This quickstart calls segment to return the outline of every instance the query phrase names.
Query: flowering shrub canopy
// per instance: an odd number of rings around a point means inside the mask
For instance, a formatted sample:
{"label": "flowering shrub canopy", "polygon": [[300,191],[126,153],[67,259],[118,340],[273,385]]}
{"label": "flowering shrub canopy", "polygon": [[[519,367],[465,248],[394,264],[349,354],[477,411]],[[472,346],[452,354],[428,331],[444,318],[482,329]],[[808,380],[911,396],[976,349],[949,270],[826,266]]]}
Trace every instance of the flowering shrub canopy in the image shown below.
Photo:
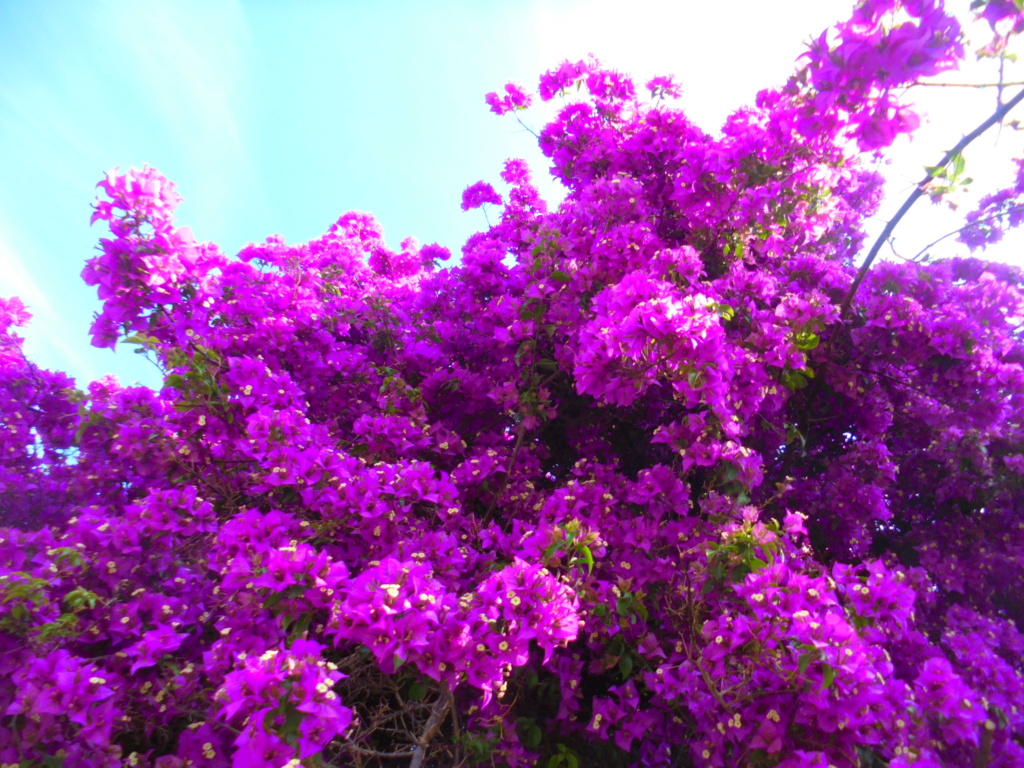
{"label": "flowering shrub canopy", "polygon": [[[273,236],[229,258],[174,223],[175,187],[151,168],[107,175],[93,217],[111,231],[82,274],[103,302],[91,332],[95,346],[136,345],[166,372],[159,392],[104,379],[78,391],[70,378],[27,362],[15,330],[29,319],[19,299],[0,301],[0,764],[26,766],[264,766],[489,765],[905,768],[1024,765],[1024,300],[1021,270],[977,259],[877,264],[851,296],[864,219],[876,210],[881,181],[858,156],[882,151],[919,121],[899,94],[917,80],[957,66],[964,52],[961,28],[938,0],[865,0],[849,20],[815,39],[790,82],[730,117],[719,137],[703,133],[672,102],[679,90],[668,77],[651,80],[644,100],[628,78],[593,61],[567,62],[542,76],[537,97],[564,103],[538,139],[568,195],[550,212],[521,160],[504,164],[502,195],[484,181],[467,188],[462,207],[497,206],[497,223],[467,240],[458,266],[440,269],[448,250],[407,240],[394,252],[369,214],[345,213],[320,239],[292,246]],[[1021,221],[1021,175],[1012,187],[985,199],[962,238],[974,249]],[[991,56],[1024,27],[1020,2],[974,2],[992,31]],[[526,110],[532,96],[515,84],[486,99],[497,114]]]}

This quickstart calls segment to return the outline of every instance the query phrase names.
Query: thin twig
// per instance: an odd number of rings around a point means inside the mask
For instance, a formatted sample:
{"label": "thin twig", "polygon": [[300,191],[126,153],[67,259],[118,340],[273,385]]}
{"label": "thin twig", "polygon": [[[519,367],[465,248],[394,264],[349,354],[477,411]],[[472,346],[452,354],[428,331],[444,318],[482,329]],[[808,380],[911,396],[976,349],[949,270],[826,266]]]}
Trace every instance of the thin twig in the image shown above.
{"label": "thin twig", "polygon": [[952,83],[930,82],[922,82],[916,83],[912,86],[943,87],[983,88],[999,88],[1013,86],[1024,85],[1024,81],[1014,81],[1012,82],[972,83]]}
{"label": "thin twig", "polygon": [[914,256],[908,260],[916,263],[916,260],[937,244],[953,236],[979,225],[1002,218],[1024,210],[1024,205],[1019,205],[1011,208],[1005,211],[998,212],[990,216],[978,219],[946,234],[925,246]]}
{"label": "thin twig", "polygon": [[[855,295],[883,244],[888,240],[897,225],[915,203],[925,192],[927,186],[934,178],[930,172],[916,187],[894,216],[887,224],[872,246],[865,260],[861,266],[841,306],[840,318],[844,320],[848,313]],[[944,168],[972,142],[994,125],[1001,122],[1005,115],[1024,99],[1024,90],[1021,90],[1015,97],[1002,106],[970,133],[963,137],[956,146],[945,154],[936,168]]]}
{"label": "thin twig", "polygon": [[541,139],[538,133],[524,123],[517,113],[514,116],[519,124],[528,132],[533,135],[537,140]]}
{"label": "thin twig", "polygon": [[996,98],[996,104],[997,108],[1003,105],[1003,93],[1007,84],[1004,81],[1004,75],[1006,58],[1005,55],[1001,55],[999,65],[999,81]]}
{"label": "thin twig", "polygon": [[397,752],[386,752],[368,749],[349,743],[345,743],[343,748],[365,756],[371,757],[392,759],[399,758],[406,758],[414,755],[415,750],[408,750]]}

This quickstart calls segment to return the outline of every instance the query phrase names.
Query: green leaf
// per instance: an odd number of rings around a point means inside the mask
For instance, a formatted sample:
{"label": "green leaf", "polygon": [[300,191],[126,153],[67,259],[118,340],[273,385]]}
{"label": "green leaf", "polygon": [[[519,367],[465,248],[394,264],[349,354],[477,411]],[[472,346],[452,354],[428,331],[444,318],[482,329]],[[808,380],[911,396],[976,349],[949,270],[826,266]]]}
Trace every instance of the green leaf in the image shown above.
{"label": "green leaf", "polygon": [[951,178],[956,179],[962,174],[965,168],[965,160],[962,154],[959,152],[955,155],[954,155],[950,162],[953,168]]}
{"label": "green leaf", "polygon": [[633,603],[633,597],[631,593],[626,593],[617,599],[616,604],[616,611],[620,617],[627,617],[632,613]]}
{"label": "green leaf", "polygon": [[781,379],[784,386],[791,391],[795,391],[808,387],[808,382],[807,377],[804,372],[787,368],[782,371]]}
{"label": "green leaf", "polygon": [[534,339],[525,339],[520,345],[514,357],[515,364],[518,365],[523,355],[534,348],[535,344]]}
{"label": "green leaf", "polygon": [[78,587],[64,596],[64,602],[71,610],[76,611],[95,607],[98,597],[95,593],[81,587]]}
{"label": "green leaf", "polygon": [[84,561],[80,552],[76,549],[72,547],[61,547],[53,550],[51,552],[57,565],[61,567],[65,566],[76,567],[81,566]]}
{"label": "green leaf", "polygon": [[546,304],[538,299],[532,298],[526,301],[519,309],[519,317],[523,320],[537,320],[543,317],[546,313],[548,308]]}
{"label": "green leaf", "polygon": [[836,672],[835,668],[827,664],[823,664],[823,677],[822,688],[830,688],[834,682]]}
{"label": "green leaf", "polygon": [[800,674],[804,674],[813,658],[813,654],[809,653],[801,653],[798,658],[798,670]]}
{"label": "green leaf", "polygon": [[532,725],[526,732],[524,740],[525,745],[530,748],[535,748],[540,744],[543,737],[543,732],[538,726]]}
{"label": "green leaf", "polygon": [[730,305],[723,303],[715,303],[713,307],[716,313],[720,315],[725,321],[731,321],[735,316],[735,309]]}
{"label": "green leaf", "polygon": [[805,331],[795,334],[795,341],[797,348],[803,351],[811,350],[815,348],[819,345],[820,340],[817,334]]}
{"label": "green leaf", "polygon": [[300,725],[303,719],[303,714],[292,706],[288,706],[285,715],[285,722],[282,728],[283,734],[292,734],[297,733]]}
{"label": "green leaf", "polygon": [[744,580],[746,576],[752,572],[752,568],[746,563],[740,563],[732,568],[730,575],[730,580],[737,583]]}
{"label": "green leaf", "polygon": [[579,768],[579,761],[576,755],[571,752],[566,752],[565,758],[566,768]]}
{"label": "green leaf", "polygon": [[861,768],[885,768],[890,763],[886,760],[870,748],[862,745],[857,745],[856,748]]}
{"label": "green leaf", "polygon": [[562,271],[558,270],[551,273],[550,279],[556,282],[562,283],[566,283],[572,281],[572,277],[568,274]]}
{"label": "green leaf", "polygon": [[585,545],[581,545],[579,548],[579,552],[587,566],[588,575],[593,571],[594,561],[593,555],[589,547]]}
{"label": "green leaf", "polygon": [[628,654],[621,657],[618,664],[618,669],[623,678],[624,679],[628,679],[634,667],[634,663],[632,657]]}
{"label": "green leaf", "polygon": [[313,617],[312,614],[307,612],[302,614],[295,622],[291,630],[293,634],[300,635],[308,631]]}
{"label": "green leaf", "polygon": [[408,695],[408,698],[413,701],[420,701],[427,695],[427,685],[421,681],[415,681],[410,687]]}

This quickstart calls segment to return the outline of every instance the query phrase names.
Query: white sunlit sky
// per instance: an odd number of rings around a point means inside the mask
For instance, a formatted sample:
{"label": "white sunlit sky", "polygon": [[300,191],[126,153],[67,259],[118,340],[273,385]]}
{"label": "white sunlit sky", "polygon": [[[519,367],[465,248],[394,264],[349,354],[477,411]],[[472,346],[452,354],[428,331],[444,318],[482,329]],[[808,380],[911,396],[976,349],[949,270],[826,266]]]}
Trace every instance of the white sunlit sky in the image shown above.
{"label": "white sunlit sky", "polygon": [[[561,196],[532,138],[512,118],[490,115],[482,96],[513,79],[533,87],[539,74],[562,60],[594,54],[606,65],[633,74],[640,85],[653,75],[673,74],[685,90],[680,105],[704,130],[716,131],[730,111],[752,101],[756,91],[783,83],[807,40],[848,13],[853,0],[699,0],[488,0],[303,0],[176,0],[0,0],[0,296],[19,295],[35,317],[24,334],[28,356],[42,366],[71,372],[81,385],[111,372],[126,382],[159,385],[159,372],[126,347],[115,352],[90,348],[87,331],[99,302],[78,276],[104,230],[88,226],[96,183],[109,168],[152,165],[174,181],[186,201],[176,215],[202,241],[215,241],[228,254],[274,233],[296,243],[318,236],[343,212],[353,209],[374,212],[393,248],[406,236],[458,250],[468,235],[485,225],[480,211],[460,211],[461,190],[480,179],[496,184],[504,158],[529,159],[550,203]],[[929,165],[995,108],[991,90],[921,88],[913,96],[933,117],[913,141],[900,143],[884,171],[890,179],[888,212],[896,209]],[[964,201],[965,210],[985,191],[1009,180],[1008,158],[1022,155],[1020,133],[993,130],[967,152],[968,172],[979,181]],[[896,233],[896,251],[906,256],[958,225],[954,215],[922,204]],[[988,256],[1017,262],[1024,253],[1021,238],[1010,238]],[[991,81],[996,72],[976,67],[945,80]],[[544,113],[523,116],[539,129]]]}

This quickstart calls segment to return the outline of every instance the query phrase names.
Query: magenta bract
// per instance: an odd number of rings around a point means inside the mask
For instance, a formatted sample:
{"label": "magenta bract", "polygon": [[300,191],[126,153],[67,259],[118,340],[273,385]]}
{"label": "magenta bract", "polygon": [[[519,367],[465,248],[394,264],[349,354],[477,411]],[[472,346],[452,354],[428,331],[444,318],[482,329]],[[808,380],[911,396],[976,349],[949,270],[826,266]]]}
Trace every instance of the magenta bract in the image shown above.
{"label": "magenta bract", "polygon": [[[688,121],[670,77],[650,80],[651,102],[639,101],[631,79],[592,60],[564,63],[541,77],[539,100],[563,99],[539,140],[567,197],[550,212],[520,159],[504,164],[504,194],[483,181],[466,188],[461,207],[498,206],[498,221],[467,240],[457,265],[441,270],[449,249],[408,240],[393,252],[372,215],[348,212],[319,239],[293,246],[274,236],[229,258],[174,223],[175,187],[151,168],[107,175],[93,218],[111,229],[82,275],[104,302],[91,331],[95,345],[135,344],[164,371],[159,392],[101,379],[80,392],[69,377],[28,363],[15,330],[30,318],[17,298],[0,302],[0,764],[28,766],[377,766],[381,765],[865,767],[1024,766],[1024,359],[1022,270],[974,258],[875,265],[844,313],[867,218],[878,206],[881,180],[858,152],[878,153],[919,122],[900,94],[907,85],[955,66],[964,53],[959,23],[937,2],[861,2],[852,19],[814,40],[796,76],[709,135]],[[1022,221],[1022,182],[982,200],[961,239],[978,248]],[[1022,27],[1015,2],[985,2],[976,10],[1002,40]],[[513,84],[486,99],[497,114],[529,107],[527,91]]]}

